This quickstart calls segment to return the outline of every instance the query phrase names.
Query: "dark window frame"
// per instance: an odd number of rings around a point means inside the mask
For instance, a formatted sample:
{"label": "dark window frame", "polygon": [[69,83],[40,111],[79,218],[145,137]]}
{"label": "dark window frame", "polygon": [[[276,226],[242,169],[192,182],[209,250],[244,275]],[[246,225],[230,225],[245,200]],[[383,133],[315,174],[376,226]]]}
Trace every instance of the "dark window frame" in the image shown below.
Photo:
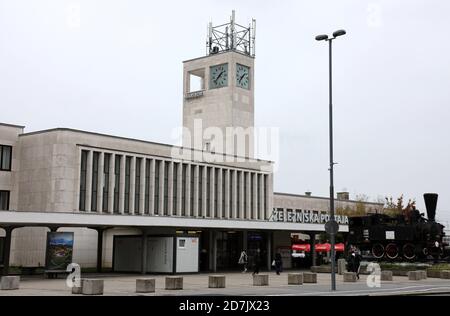
{"label": "dark window frame", "polygon": [[10,198],[11,192],[7,190],[0,190],[0,197],[4,194],[6,193],[6,209],[2,208],[2,203],[4,202],[0,202],[0,210],[2,211],[6,211],[10,210]]}
{"label": "dark window frame", "polygon": [[[13,147],[9,145],[0,145],[0,171],[11,171],[12,169],[12,161],[13,151]],[[3,162],[4,156],[3,151],[4,153],[4,148],[9,148],[10,152],[8,166],[9,164],[9,168],[3,168]]]}

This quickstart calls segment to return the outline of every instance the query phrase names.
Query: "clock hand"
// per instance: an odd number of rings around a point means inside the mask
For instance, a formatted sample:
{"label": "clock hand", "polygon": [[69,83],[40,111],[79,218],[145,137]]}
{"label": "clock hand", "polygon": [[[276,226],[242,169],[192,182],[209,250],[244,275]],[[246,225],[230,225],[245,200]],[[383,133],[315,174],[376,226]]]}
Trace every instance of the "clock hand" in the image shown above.
{"label": "clock hand", "polygon": [[222,71],[215,80],[214,80],[217,85],[217,80],[221,77],[224,72]]}
{"label": "clock hand", "polygon": [[244,74],[240,77],[239,82],[240,84],[242,79],[243,79],[246,74]]}

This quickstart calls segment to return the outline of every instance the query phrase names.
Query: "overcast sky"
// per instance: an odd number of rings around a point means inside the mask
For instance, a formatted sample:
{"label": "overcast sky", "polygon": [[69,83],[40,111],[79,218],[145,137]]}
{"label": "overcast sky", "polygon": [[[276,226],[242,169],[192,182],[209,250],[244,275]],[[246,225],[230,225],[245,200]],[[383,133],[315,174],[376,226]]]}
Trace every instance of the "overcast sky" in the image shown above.
{"label": "overcast sky", "polygon": [[383,1],[281,1],[243,0],[235,1],[39,0],[0,0],[0,122],[26,125],[27,132],[56,127],[67,127],[167,143],[175,143],[171,136],[174,128],[182,124],[182,61],[205,55],[206,22],[218,24],[228,21],[232,9],[236,9],[237,21],[245,26],[255,17],[257,25],[255,79],[256,97],[256,126],[280,127],[280,151],[274,189],[279,192],[300,193],[311,190],[314,195],[328,195],[328,86],[327,43],[314,41],[315,35],[344,28],[348,35],[336,40],[333,47],[334,79],[336,190],[348,190],[353,198],[358,194],[366,194],[373,200],[385,196],[416,198],[420,209],[424,211],[422,194],[429,191],[440,193],[437,216],[450,222],[450,57],[448,40],[450,1],[387,0]]}

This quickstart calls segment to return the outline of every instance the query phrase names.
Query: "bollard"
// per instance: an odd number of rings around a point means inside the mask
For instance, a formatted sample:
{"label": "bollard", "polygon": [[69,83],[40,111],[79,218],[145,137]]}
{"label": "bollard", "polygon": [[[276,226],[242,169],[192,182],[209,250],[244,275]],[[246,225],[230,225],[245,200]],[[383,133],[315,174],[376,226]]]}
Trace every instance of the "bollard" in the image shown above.
{"label": "bollard", "polygon": [[169,276],[165,278],[165,289],[168,290],[182,290],[183,288],[183,277],[173,276]]}
{"label": "bollard", "polygon": [[306,272],[304,273],[303,274],[303,282],[306,283],[317,283],[317,273],[310,272]]}
{"label": "bollard", "polygon": [[440,273],[440,278],[445,279],[450,279],[450,270],[442,270]]}
{"label": "bollard", "polygon": [[2,276],[1,279],[1,290],[15,290],[19,289],[20,280],[20,276]]}
{"label": "bollard", "polygon": [[344,272],[343,275],[343,281],[346,282],[356,282],[357,280],[357,276],[355,272]]}
{"label": "bollard", "polygon": [[151,278],[146,278],[144,279],[136,279],[136,293],[154,293],[155,291],[155,279]]}
{"label": "bollard", "polygon": [[344,259],[338,259],[337,261],[338,273],[339,275],[343,275],[345,271],[346,272],[347,271],[346,266],[346,260]]}
{"label": "bollard", "polygon": [[423,277],[423,273],[420,272],[422,271],[408,271],[408,279],[411,280],[421,280]]}
{"label": "bollard", "polygon": [[253,275],[253,285],[256,286],[265,286],[269,285],[269,275],[265,274],[257,274]]}
{"label": "bollard", "polygon": [[210,275],[208,278],[208,287],[211,288],[225,288],[225,276],[223,275]]}
{"label": "bollard", "polygon": [[303,273],[289,273],[288,276],[288,285],[302,285],[303,283]]}
{"label": "bollard", "polygon": [[84,279],[82,283],[82,294],[85,295],[102,295],[104,290],[104,280],[98,279]]}
{"label": "bollard", "polygon": [[381,281],[393,281],[393,272],[391,271],[381,271]]}

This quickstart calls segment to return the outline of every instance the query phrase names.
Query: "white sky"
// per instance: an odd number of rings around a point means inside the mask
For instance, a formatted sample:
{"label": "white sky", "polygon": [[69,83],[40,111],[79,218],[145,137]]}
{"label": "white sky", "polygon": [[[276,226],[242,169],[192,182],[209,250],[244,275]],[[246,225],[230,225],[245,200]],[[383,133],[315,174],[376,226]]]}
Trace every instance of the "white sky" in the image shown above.
{"label": "white sky", "polygon": [[311,190],[314,195],[328,195],[328,72],[326,43],[314,41],[315,35],[343,28],[348,34],[334,42],[335,160],[339,163],[335,170],[336,191],[347,189],[353,198],[358,194],[366,194],[373,200],[380,196],[405,194],[405,198],[416,198],[420,209],[424,211],[422,194],[427,191],[440,193],[437,216],[450,222],[450,58],[448,41],[450,1],[395,1],[300,1],[234,0],[230,1],[44,0],[0,0],[0,122],[27,125],[26,132],[61,126],[173,144],[171,135],[174,128],[182,124],[182,61],[205,55],[206,22],[222,23],[227,21],[232,9],[236,10],[238,22],[246,26],[253,16],[257,20],[256,59],[256,122],[258,126],[279,127],[281,135],[279,169],[275,177],[275,191],[298,193]]}

